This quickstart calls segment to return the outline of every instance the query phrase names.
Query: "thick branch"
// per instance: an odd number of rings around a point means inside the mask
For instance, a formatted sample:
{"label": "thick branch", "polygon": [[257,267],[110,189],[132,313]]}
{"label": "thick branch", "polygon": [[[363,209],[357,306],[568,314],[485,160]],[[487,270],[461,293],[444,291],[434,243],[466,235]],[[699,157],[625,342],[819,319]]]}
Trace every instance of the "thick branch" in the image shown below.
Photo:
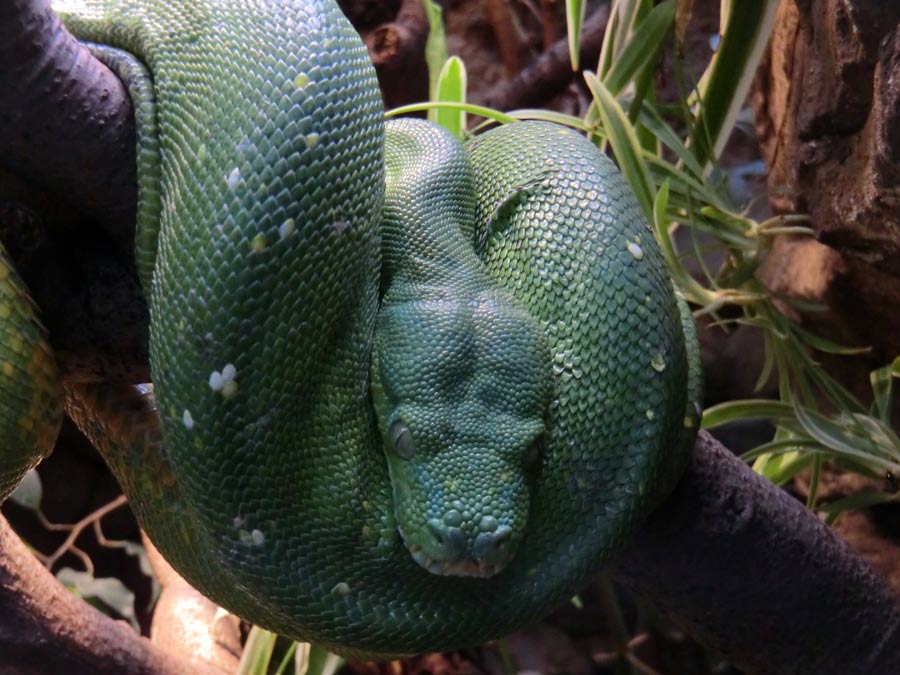
{"label": "thick branch", "polygon": [[699,438],[692,463],[672,495],[633,538],[617,560],[614,573],[617,579],[665,612],[686,631],[750,673],[889,675],[900,672],[900,605],[898,599],[868,565],[803,505],[761,477],[705,432]]}
{"label": "thick branch", "polygon": [[50,8],[49,0],[7,0],[0,5],[0,89],[0,165],[42,187],[52,189],[57,197],[72,196],[74,205],[104,225],[124,247],[133,242],[136,201],[136,164],[134,158],[134,129],[131,102],[121,82],[66,31],[61,29],[58,17]]}
{"label": "thick branch", "polygon": [[223,673],[234,673],[237,669],[241,654],[240,620],[235,616],[226,612],[187,583],[165,560],[147,537],[143,536],[143,540],[154,575],[163,588],[154,609],[151,631],[151,643],[167,651],[185,655],[185,658],[201,667],[216,667]]}
{"label": "thick branch", "polygon": [[[133,112],[131,102],[121,82],[63,29],[47,0],[14,0],[0,4],[0,89],[0,227],[5,244],[41,309],[66,375],[91,382],[109,376],[146,380],[147,313],[133,263],[134,219],[137,189]],[[93,228],[78,212],[96,220]]]}
{"label": "thick branch", "polygon": [[77,672],[91,673],[95,675],[188,675],[224,675],[222,670],[166,652],[142,638],[124,622],[113,620],[79,599],[58,583],[48,570],[41,565],[9,527],[5,519],[0,517],[0,655],[0,675],[66,675]]}

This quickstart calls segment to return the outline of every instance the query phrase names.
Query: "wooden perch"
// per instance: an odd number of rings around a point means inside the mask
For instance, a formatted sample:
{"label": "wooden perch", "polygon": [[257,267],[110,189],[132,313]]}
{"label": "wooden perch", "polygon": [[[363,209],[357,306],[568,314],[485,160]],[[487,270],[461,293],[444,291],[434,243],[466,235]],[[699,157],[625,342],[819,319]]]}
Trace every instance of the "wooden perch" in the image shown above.
{"label": "wooden perch", "polygon": [[[880,578],[807,509],[758,476],[704,433],[698,443],[695,458],[677,489],[629,544],[615,565],[616,577],[645,596],[705,644],[752,673],[841,673],[892,674],[900,672],[900,605]],[[0,157],[7,169],[40,186],[74,196],[87,213],[101,204],[116,204],[121,214],[133,209],[135,186],[122,180],[109,183],[109,176],[134,176],[134,145],[125,92],[113,83],[97,96],[96,83],[105,76],[103,66],[86,56],[75,43],[49,43],[39,34],[53,25],[46,0],[14,0],[0,8],[0,55],[7,64],[44,63],[41,74],[28,67],[0,69],[0,135],[4,144]],[[14,654],[18,674],[23,663],[47,663],[51,653],[58,672],[175,672],[182,662],[155,649],[126,629],[72,598],[33,560],[4,524],[0,529],[0,654]],[[146,373],[146,308],[135,284],[130,255],[116,246],[98,244],[89,265],[105,270],[92,284],[81,281],[35,291],[67,374],[87,373],[100,378],[112,362],[114,377],[127,379],[127,373]],[[48,230],[47,243],[33,251],[15,251],[30,280],[47,273],[46,249],[66,233]],[[106,109],[116,111],[116,122],[98,135],[72,132],[72,114],[101,119]],[[70,109],[54,92],[47,76],[65,78],[66,100],[82,102]],[[117,219],[108,217],[96,236],[98,243]],[[39,215],[46,200],[37,199],[25,205]],[[23,25],[29,26],[29,39],[18,39]],[[71,275],[86,274],[87,267],[74,269]],[[143,663],[161,670],[139,669]]]}
{"label": "wooden perch", "polygon": [[89,673],[97,675],[224,675],[227,671],[194,658],[189,650],[196,646],[190,643],[180,650],[178,644],[170,642],[164,650],[138,635],[127,623],[110,618],[81,600],[60,584],[32,554],[11,529],[5,519],[0,516],[0,675],[69,675],[73,673]]}
{"label": "wooden perch", "polygon": [[760,476],[704,431],[696,444],[693,460],[672,495],[629,542],[614,565],[613,576],[671,618],[674,623],[748,673],[792,674],[893,675],[900,672],[900,601],[879,575],[801,503]]}

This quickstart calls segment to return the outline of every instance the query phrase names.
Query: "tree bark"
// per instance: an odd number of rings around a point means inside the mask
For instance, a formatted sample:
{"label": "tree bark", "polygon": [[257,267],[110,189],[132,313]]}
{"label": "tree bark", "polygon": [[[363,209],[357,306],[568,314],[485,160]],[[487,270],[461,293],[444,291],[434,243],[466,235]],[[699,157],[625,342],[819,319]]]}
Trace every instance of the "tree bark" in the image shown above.
{"label": "tree bark", "polygon": [[239,663],[242,651],[239,618],[226,612],[191,586],[168,564],[145,534],[142,538],[155,577],[162,588],[154,609],[150,638],[152,644],[170,653],[182,654],[199,668],[216,669],[223,673],[234,673]]}
{"label": "tree bark", "polygon": [[[754,673],[843,672],[900,673],[900,636],[897,600],[871,570],[811,514],[774,486],[758,477],[705,435],[700,440],[694,461],[675,492],[627,547],[614,568],[622,581],[649,598],[704,642]],[[82,604],[78,604],[42,570],[30,571],[23,546],[7,529],[0,529],[0,644],[3,654],[16,654],[17,666],[30,660],[46,664],[48,652],[68,671],[107,672],[99,662],[109,662],[109,672],[179,672],[175,670],[134,670],[142,664],[168,669],[181,666]],[[146,314],[138,291],[112,297],[106,284],[96,283],[83,290],[81,300],[53,304],[52,341],[63,349],[64,370],[99,373],[113,353],[123,372],[146,372]],[[100,196],[117,205],[134,198],[135,185],[105,183],[103,176],[125,174],[134,163],[133,135],[126,120],[102,136],[102,143],[88,133],[73,139],[66,125],[49,119],[36,129],[32,119],[18,115],[13,85],[0,88],[0,138],[4,139],[7,166],[20,166],[28,145],[6,142],[7,138],[31,136],[31,143],[53,148],[63,141],[77,145],[70,152],[83,154],[98,171],[81,171],[81,187],[74,195],[89,204]],[[17,0],[0,13],[0,44],[7,45],[12,23],[19,26],[8,7],[27,13],[46,6],[45,0]],[[119,249],[110,246],[96,254],[110,271],[107,280],[126,285],[134,270],[114,263]],[[70,97],[77,98],[92,87],[97,76],[89,65],[71,74]],[[111,86],[102,100],[85,95],[88,117],[91,105],[130,106],[121,90]],[[26,178],[52,187],[55,175],[37,160]],[[89,341],[79,345],[68,342],[67,332],[80,326],[82,331],[98,337],[101,350]],[[73,61],[51,50],[44,54],[44,74]],[[37,103],[45,116],[65,114],[65,108]],[[43,272],[41,257],[33,255],[25,261],[37,275]],[[9,63],[18,63],[19,53],[13,49],[3,52]],[[65,286],[55,288],[53,294],[65,298],[71,291]],[[129,318],[124,322],[133,329],[121,331],[123,311]],[[46,650],[47,644],[59,644],[62,651]],[[95,310],[105,302],[109,313]],[[4,71],[1,77],[14,78],[16,74]]]}
{"label": "tree bark", "polygon": [[673,493],[629,542],[617,559],[612,573],[619,581],[670,617],[674,623],[748,673],[798,674],[889,675],[900,673],[900,605],[895,594],[878,575],[837,536],[799,502],[764,479],[705,432],[700,433],[692,462]]}
{"label": "tree bark", "polygon": [[783,238],[776,243],[767,268],[767,282],[776,291],[826,304],[832,312],[816,320],[826,331],[852,344],[873,345],[872,364],[882,364],[900,353],[900,314],[890,310],[900,305],[900,78],[900,3],[869,0],[785,0],[780,5],[768,58],[760,68],[752,98],[763,155],[770,170],[768,179],[773,207],[779,212],[809,212],[818,241]]}
{"label": "tree bark", "polygon": [[161,649],[138,635],[127,623],[111,619],[78,598],[62,586],[32,554],[9,527],[5,519],[0,517],[0,644],[0,675],[69,675],[73,673],[91,673],[95,675],[224,675],[227,671],[196,659],[185,649],[179,652],[176,644],[169,643],[170,651]]}

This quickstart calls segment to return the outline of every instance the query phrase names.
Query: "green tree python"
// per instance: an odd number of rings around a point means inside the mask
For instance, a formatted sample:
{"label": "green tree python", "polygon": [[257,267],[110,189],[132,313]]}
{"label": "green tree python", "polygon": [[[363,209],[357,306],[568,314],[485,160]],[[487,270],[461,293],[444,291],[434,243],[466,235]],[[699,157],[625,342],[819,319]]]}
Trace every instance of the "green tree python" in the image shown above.
{"label": "green tree python", "polygon": [[[360,39],[331,0],[58,0],[65,25],[126,82],[134,103],[138,133],[139,216],[135,256],[151,309],[150,348],[153,388],[129,395],[74,385],[65,395],[70,413],[104,453],[150,538],[190,584],[247,620],[292,638],[313,641],[350,656],[385,656],[454,648],[495,638],[535,619],[579,590],[675,483],[686,462],[697,430],[700,393],[697,348],[690,316],[673,288],[657,245],[631,191],[612,163],[582,135],[549,123],[523,122],[501,126],[463,145],[446,131],[421,120],[384,121],[376,78]],[[4,254],[0,268],[0,394],[3,398],[0,500],[53,445],[64,400],[50,348],[26,290]]]}

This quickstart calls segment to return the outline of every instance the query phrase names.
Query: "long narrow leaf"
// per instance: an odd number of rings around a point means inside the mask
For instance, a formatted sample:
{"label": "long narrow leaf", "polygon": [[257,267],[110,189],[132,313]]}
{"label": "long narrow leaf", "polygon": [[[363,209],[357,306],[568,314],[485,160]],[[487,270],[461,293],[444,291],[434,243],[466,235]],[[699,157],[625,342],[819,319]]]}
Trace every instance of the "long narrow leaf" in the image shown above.
{"label": "long narrow leaf", "polygon": [[609,12],[609,16],[597,64],[596,73],[601,79],[605,78],[611,67],[614,61],[616,44],[615,43],[620,23],[620,15],[619,8],[622,0],[612,0]]}
{"label": "long narrow leaf", "polygon": [[603,126],[619,166],[635,193],[648,221],[652,221],[655,190],[648,168],[642,157],[642,151],[633,127],[618,102],[593,73],[585,72],[584,76],[597,104]]}
{"label": "long narrow leaf", "polygon": [[734,421],[748,419],[766,419],[777,420],[793,417],[794,409],[790,404],[781,401],[762,399],[747,399],[724,402],[707,408],[704,412],[702,420],[702,428],[709,429]]}
{"label": "long narrow leaf", "polygon": [[723,4],[723,23],[719,45],[699,85],[699,96],[701,103],[696,118],[697,139],[693,149],[698,161],[705,166],[720,155],[740,111],[743,106],[758,65],[768,41],[775,18],[778,0],[726,0]]}
{"label": "long narrow leaf", "polygon": [[570,61],[573,71],[579,70],[579,60],[581,31],[584,20],[587,2],[584,0],[566,0],[567,31]]}
{"label": "long narrow leaf", "polygon": [[510,123],[518,121],[516,118],[509,115],[488,107],[465,103],[442,101],[429,101],[431,102],[418,103],[397,107],[385,112],[387,118],[401,116],[414,112],[426,111],[435,108],[449,108],[463,110],[469,113],[487,118],[499,123]]}
{"label": "long narrow leaf", "polygon": [[675,0],[666,0],[654,8],[635,30],[634,34],[619,54],[603,81],[609,92],[614,96],[618,95],[625,86],[651,65],[658,61],[674,24],[675,10]]}
{"label": "long narrow leaf", "polygon": [[253,625],[249,633],[242,652],[236,675],[266,675],[277,638],[275,634]]}
{"label": "long narrow leaf", "polygon": [[870,373],[870,380],[873,393],[875,411],[882,422],[889,424],[892,406],[893,380],[900,377],[900,355],[893,362]]}
{"label": "long narrow leaf", "polygon": [[[435,95],[432,100],[464,104],[466,100],[467,76],[464,63],[459,57],[453,56],[444,63],[439,76]],[[434,112],[435,121],[453,133],[457,137],[462,139],[466,130],[466,112],[464,108],[433,108],[429,111],[429,115]]]}
{"label": "long narrow leaf", "polygon": [[[839,426],[826,418],[799,405],[795,405],[794,409],[796,417],[807,433],[826,447],[850,460],[854,460],[871,467],[894,473],[900,472],[900,463],[885,458],[875,452],[876,448],[871,444],[858,437],[854,438],[852,442]],[[858,445],[866,449],[861,449]]]}
{"label": "long narrow leaf", "polygon": [[900,494],[896,493],[886,493],[871,491],[865,491],[860,493],[848,496],[818,507],[818,510],[826,514],[826,524],[832,525],[841,513],[852,510],[862,510],[874,506],[887,503],[894,503],[900,500]]}
{"label": "long narrow leaf", "polygon": [[584,132],[593,131],[590,127],[584,123],[582,118],[554,111],[541,109],[518,109],[506,113],[511,117],[521,120],[539,120],[548,121],[563,125]]}
{"label": "long narrow leaf", "polygon": [[436,96],[439,77],[440,72],[448,58],[441,6],[433,0],[422,0],[429,24],[429,31],[425,48],[425,55],[429,73],[429,98],[434,100]]}
{"label": "long narrow leaf", "polygon": [[335,675],[344,663],[344,659],[330,652],[323,647],[313,644],[304,644],[305,648],[301,653],[298,649],[297,658],[295,661],[295,675]]}

